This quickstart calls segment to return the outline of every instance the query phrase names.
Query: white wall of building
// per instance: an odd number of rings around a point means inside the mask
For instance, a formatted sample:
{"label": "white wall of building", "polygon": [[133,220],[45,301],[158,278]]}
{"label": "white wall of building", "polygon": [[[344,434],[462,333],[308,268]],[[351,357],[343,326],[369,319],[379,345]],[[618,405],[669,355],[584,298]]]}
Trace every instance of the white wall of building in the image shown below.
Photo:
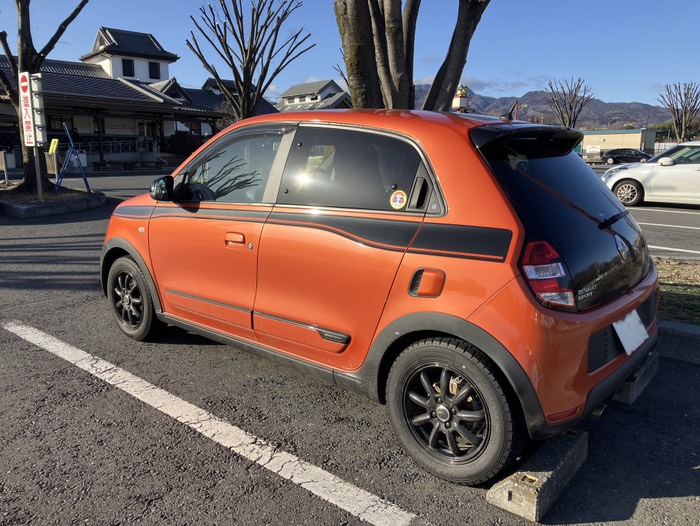
{"label": "white wall of building", "polygon": [[[115,56],[111,58],[110,72],[107,68],[103,67],[113,78],[124,77],[124,78],[137,79],[144,82],[154,82],[169,79],[169,66],[167,62],[153,60],[133,58],[134,66],[134,76],[128,76],[124,75],[123,66],[123,57]],[[149,62],[157,62],[160,66],[160,74],[159,78],[151,78]]]}

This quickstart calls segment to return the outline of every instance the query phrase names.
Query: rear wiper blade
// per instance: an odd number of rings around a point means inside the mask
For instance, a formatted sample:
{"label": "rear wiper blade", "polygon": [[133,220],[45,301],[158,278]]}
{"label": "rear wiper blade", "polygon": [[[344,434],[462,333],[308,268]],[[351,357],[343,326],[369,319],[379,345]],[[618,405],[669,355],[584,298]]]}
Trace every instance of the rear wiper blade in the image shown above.
{"label": "rear wiper blade", "polygon": [[611,227],[615,223],[630,213],[628,209],[618,213],[606,219],[598,224],[598,228],[602,230]]}

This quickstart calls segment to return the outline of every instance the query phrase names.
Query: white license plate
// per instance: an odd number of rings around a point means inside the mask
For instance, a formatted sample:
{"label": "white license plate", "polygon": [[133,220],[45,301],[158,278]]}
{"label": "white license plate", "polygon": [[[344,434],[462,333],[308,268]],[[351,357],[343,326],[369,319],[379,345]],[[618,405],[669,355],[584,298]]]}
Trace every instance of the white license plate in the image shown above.
{"label": "white license plate", "polygon": [[623,318],[613,323],[614,328],[624,348],[625,352],[629,355],[641,345],[645,341],[650,337],[637,311],[633,310]]}

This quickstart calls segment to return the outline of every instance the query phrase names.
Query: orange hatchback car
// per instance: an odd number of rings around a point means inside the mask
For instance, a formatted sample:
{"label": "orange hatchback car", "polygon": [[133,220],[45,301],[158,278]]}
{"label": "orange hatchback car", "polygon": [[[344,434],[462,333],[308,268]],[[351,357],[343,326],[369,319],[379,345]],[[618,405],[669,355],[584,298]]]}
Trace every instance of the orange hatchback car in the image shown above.
{"label": "orange hatchback car", "polygon": [[461,484],[481,484],[497,476],[521,454],[528,438],[542,439],[570,427],[596,408],[652,357],[657,336],[658,276],[639,227],[618,200],[572,149],[583,139],[579,131],[472,115],[383,110],[365,111],[283,113],[244,120],[226,129],[199,149],[171,175],[155,180],[149,193],[126,201],[114,209],[101,256],[101,281],[118,328],[137,341],[148,337],[157,326],[173,325],[240,348],[274,356],[387,405],[392,426],[402,447],[420,466],[442,478]]}

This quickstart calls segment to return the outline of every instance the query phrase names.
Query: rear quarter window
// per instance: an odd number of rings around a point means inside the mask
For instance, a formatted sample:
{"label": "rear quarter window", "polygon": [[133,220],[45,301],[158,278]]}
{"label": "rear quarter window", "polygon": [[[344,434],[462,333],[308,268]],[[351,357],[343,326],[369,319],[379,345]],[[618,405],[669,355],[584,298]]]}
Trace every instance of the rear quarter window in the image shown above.
{"label": "rear quarter window", "polygon": [[277,203],[326,207],[356,208],[389,211],[403,211],[407,209],[414,181],[419,170],[425,171],[418,151],[406,141],[377,133],[324,127],[301,126],[298,131],[284,171]]}

